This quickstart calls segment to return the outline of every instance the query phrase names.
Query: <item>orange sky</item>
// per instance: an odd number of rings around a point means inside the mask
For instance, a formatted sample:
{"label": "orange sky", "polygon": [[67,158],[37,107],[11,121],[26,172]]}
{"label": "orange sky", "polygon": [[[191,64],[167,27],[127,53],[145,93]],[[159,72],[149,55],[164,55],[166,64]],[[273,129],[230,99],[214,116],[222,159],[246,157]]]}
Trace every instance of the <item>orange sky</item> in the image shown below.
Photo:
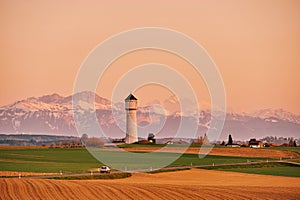
{"label": "orange sky", "polygon": [[[300,55],[300,1],[294,0],[254,0],[242,1],[238,0],[218,1],[151,1],[147,3],[140,1],[72,1],[66,0],[48,1],[30,0],[24,1],[9,0],[0,2],[0,63],[1,67],[0,106],[31,96],[39,96],[56,92],[62,95],[71,95],[78,68],[91,50],[98,44],[110,36],[129,29],[150,26],[170,28],[183,33],[193,38],[206,49],[219,68],[225,85],[228,109],[232,111],[251,111],[262,108],[282,108],[300,115]],[[137,52],[133,54],[125,56],[113,64],[111,70],[112,80],[118,80],[117,72],[125,72],[136,65],[154,60],[180,69],[184,66],[184,62],[167,54],[156,52]],[[111,87],[106,87],[97,91],[101,96],[110,97]],[[143,93],[148,99],[153,96],[149,88]],[[202,95],[206,90],[199,86],[199,98],[207,98]],[[185,71],[187,77],[193,79],[193,71]]]}

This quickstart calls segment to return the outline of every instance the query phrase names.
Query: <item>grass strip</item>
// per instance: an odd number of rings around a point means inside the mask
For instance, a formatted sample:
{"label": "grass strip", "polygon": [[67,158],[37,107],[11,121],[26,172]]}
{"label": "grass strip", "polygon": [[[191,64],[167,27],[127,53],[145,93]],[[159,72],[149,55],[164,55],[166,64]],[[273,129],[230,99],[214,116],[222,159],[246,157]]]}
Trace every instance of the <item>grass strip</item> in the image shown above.
{"label": "grass strip", "polygon": [[133,174],[129,173],[116,173],[112,174],[108,174],[98,175],[93,175],[75,176],[60,176],[47,178],[47,179],[64,180],[86,180],[103,179],[118,179],[127,178],[131,176]]}

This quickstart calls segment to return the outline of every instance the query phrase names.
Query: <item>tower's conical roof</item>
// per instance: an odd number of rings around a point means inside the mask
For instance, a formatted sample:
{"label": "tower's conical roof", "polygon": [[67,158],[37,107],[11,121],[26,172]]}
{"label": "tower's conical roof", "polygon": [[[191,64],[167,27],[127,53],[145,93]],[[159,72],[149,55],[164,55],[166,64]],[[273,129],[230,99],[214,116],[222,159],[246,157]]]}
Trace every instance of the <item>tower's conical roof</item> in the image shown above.
{"label": "tower's conical roof", "polygon": [[137,100],[137,99],[131,92],[130,94],[125,100],[125,101],[130,100]]}

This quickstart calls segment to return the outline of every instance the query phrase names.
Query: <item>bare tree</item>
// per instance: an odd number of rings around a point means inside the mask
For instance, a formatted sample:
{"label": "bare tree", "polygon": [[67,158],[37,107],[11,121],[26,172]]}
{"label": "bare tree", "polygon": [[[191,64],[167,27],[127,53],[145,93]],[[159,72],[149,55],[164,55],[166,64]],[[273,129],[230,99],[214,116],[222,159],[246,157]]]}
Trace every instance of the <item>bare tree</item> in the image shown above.
{"label": "bare tree", "polygon": [[292,137],[291,137],[289,141],[289,146],[292,146],[290,147],[294,146],[294,141]]}
{"label": "bare tree", "polygon": [[81,137],[81,141],[83,145],[87,145],[86,144],[88,140],[88,135],[87,134],[83,134]]}

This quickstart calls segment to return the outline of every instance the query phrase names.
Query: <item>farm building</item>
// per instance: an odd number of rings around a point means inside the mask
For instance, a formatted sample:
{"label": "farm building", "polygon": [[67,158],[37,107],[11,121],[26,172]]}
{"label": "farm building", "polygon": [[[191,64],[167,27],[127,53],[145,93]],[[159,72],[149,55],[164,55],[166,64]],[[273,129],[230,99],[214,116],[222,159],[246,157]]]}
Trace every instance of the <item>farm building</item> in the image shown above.
{"label": "farm building", "polygon": [[249,147],[252,148],[262,148],[263,146],[263,142],[261,141],[259,141],[254,138],[252,139],[250,139],[249,143]]}
{"label": "farm building", "polygon": [[231,143],[233,144],[227,144],[224,146],[231,147],[240,147],[240,145],[235,143]]}

